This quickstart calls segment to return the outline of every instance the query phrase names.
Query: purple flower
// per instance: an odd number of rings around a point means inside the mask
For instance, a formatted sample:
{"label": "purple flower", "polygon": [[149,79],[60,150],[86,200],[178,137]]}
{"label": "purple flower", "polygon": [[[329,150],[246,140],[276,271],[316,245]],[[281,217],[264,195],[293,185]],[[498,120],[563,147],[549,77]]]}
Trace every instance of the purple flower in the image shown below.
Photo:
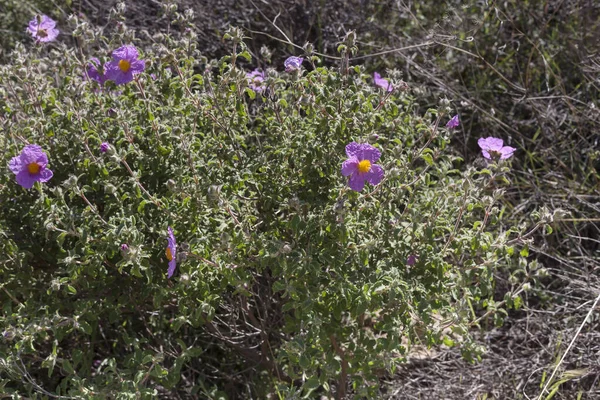
{"label": "purple flower", "polygon": [[264,83],[264,72],[257,69],[254,70],[254,71],[247,73],[246,78],[247,76],[249,87],[256,92],[260,93],[265,90]]}
{"label": "purple flower", "polygon": [[151,74],[150,75],[150,76],[152,80],[156,80],[157,79],[157,75],[153,73]]}
{"label": "purple flower", "polygon": [[302,66],[303,60],[303,59],[304,58],[300,57],[291,56],[286,59],[284,63],[286,73],[287,72],[292,72],[300,70]]}
{"label": "purple flower", "polygon": [[406,262],[408,266],[414,266],[416,264],[417,260],[417,256],[413,254],[412,254],[410,255],[409,255]]}
{"label": "purple flower", "polygon": [[512,156],[516,148],[508,146],[504,146],[502,139],[491,137],[486,138],[480,138],[478,141],[478,145],[482,150],[482,154],[484,158],[497,160],[498,159],[506,159]]}
{"label": "purple flower", "polygon": [[114,82],[118,85],[129,83],[133,80],[134,75],[141,73],[145,70],[145,60],[138,60],[139,55],[137,49],[133,46],[129,45],[125,45],[112,52],[113,61],[106,63],[105,68],[106,79],[115,81]]}
{"label": "purple flower", "polygon": [[38,42],[50,42],[56,39],[59,33],[59,30],[55,28],[56,22],[47,16],[43,15],[41,16],[37,16],[29,22],[27,30],[36,40]]}
{"label": "purple flower", "polygon": [[120,250],[123,252],[127,252],[129,250],[129,246],[127,244],[123,243],[122,245],[121,243]]}
{"label": "purple flower", "polygon": [[343,162],[341,171],[343,176],[350,176],[349,185],[351,189],[358,192],[362,190],[366,181],[373,185],[379,184],[383,178],[384,174],[382,167],[374,163],[379,159],[381,155],[380,151],[374,147],[368,144],[360,144],[353,142],[346,146],[346,152],[348,159]]}
{"label": "purple flower", "polygon": [[380,74],[376,72],[374,74],[374,81],[375,85],[389,92],[391,92],[393,89],[392,85],[385,79],[381,78]]}
{"label": "purple flower", "polygon": [[89,60],[86,70],[88,78],[97,81],[102,86],[106,80],[106,77],[102,70],[100,60],[94,57]]}
{"label": "purple flower", "polygon": [[42,182],[46,182],[52,178],[53,172],[46,168],[48,162],[48,158],[39,145],[27,145],[22,151],[19,156],[13,157],[9,163],[9,168],[16,176],[17,183],[26,189],[30,189],[36,181]]}
{"label": "purple flower", "polygon": [[460,123],[458,115],[454,115],[448,122],[447,121],[446,128],[451,129],[457,128],[458,127]]}
{"label": "purple flower", "polygon": [[100,150],[102,153],[106,153],[109,149],[110,148],[110,144],[107,142],[102,142],[100,146]]}
{"label": "purple flower", "polygon": [[168,226],[168,244],[165,253],[167,258],[169,262],[168,273],[168,278],[171,278],[174,273],[176,266],[177,247],[176,242],[172,228]]}

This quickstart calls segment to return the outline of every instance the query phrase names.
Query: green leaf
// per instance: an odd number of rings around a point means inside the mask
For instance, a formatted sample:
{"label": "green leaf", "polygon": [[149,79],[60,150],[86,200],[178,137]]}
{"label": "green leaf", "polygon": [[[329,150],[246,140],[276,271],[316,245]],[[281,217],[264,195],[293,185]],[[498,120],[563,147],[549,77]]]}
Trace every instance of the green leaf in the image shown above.
{"label": "green leaf", "polygon": [[75,373],[75,372],[72,365],[70,361],[66,359],[63,359],[62,364],[62,368],[70,375],[74,375]]}
{"label": "green leaf", "polygon": [[311,396],[312,392],[316,390],[320,385],[320,383],[317,377],[313,376],[306,381],[305,381],[302,387],[305,393],[304,394],[303,398],[308,399],[306,398],[311,398]]}
{"label": "green leaf", "polygon": [[422,153],[421,158],[423,158],[429,166],[433,166],[434,162],[433,157],[429,154],[423,154]]}
{"label": "green leaf", "polygon": [[251,62],[252,58],[251,54],[246,50],[245,50],[237,55],[247,60],[245,61]]}
{"label": "green leaf", "polygon": [[245,92],[247,93],[251,100],[254,100],[256,97],[256,92],[253,90],[249,88],[245,88]]}

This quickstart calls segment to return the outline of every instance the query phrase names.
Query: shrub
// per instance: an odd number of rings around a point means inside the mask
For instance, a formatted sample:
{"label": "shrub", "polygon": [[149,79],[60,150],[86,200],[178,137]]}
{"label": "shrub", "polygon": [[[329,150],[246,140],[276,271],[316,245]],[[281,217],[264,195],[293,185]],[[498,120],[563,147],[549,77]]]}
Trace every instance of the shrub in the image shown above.
{"label": "shrub", "polygon": [[[420,116],[415,111],[416,100],[406,91],[387,92],[374,86],[362,68],[343,64],[339,70],[319,67],[319,58],[311,55],[300,72],[266,71],[264,80],[249,84],[243,65],[252,60],[236,28],[224,37],[232,43],[232,55],[209,62],[196,51],[194,32],[156,37],[152,45],[143,46],[122,23],[110,38],[71,17],[79,48],[18,45],[9,64],[0,68],[3,163],[6,172],[0,176],[2,297],[4,337],[0,347],[3,392],[11,394],[53,394],[84,398],[148,398],[174,391],[208,397],[245,395],[261,398],[273,390],[286,397],[320,392],[375,397],[379,377],[406,359],[415,345],[461,346],[466,358],[476,358],[480,351],[470,339],[469,328],[496,313],[505,304],[519,306],[516,288],[503,302],[494,301],[494,270],[512,259],[511,231],[493,232],[502,212],[495,204],[509,169],[505,164],[486,163],[486,168],[468,166],[447,147],[453,130],[445,128],[447,103]],[[368,143],[380,150],[385,179],[355,193],[340,172],[348,143]],[[119,87],[110,81],[101,86],[84,72],[93,56],[106,63],[112,50],[136,42],[146,69]],[[28,144],[38,144],[48,156],[53,178],[28,190],[19,186],[7,165]],[[352,34],[340,48],[342,59],[354,49]],[[172,278],[166,278],[170,256],[178,264]],[[166,236],[172,228],[177,247]]]}

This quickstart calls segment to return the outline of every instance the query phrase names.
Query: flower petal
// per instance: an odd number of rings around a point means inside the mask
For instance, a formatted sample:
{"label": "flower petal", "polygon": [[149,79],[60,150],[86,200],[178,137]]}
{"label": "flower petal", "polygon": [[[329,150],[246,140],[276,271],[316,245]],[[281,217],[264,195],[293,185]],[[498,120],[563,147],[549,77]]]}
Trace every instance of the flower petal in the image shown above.
{"label": "flower petal", "polygon": [[41,19],[41,21],[39,25],[39,28],[44,29],[51,29],[55,28],[56,24],[56,22],[46,15],[43,15]]}
{"label": "flower petal", "polygon": [[478,140],[478,144],[481,149],[484,150],[488,148],[487,145],[487,139],[483,138],[479,138]]}
{"label": "flower petal", "polygon": [[37,180],[36,176],[29,173],[27,169],[24,169],[16,175],[16,180],[19,185],[26,189],[30,189],[34,184]]}
{"label": "flower petal", "polygon": [[176,261],[174,257],[168,264],[169,265],[167,273],[168,278],[171,278],[173,275],[175,271],[177,264],[176,266]]}
{"label": "flower petal", "polygon": [[44,168],[42,169],[41,169],[38,175],[38,180],[41,182],[46,182],[50,180],[53,176],[53,172],[50,169]]}
{"label": "flower petal", "polygon": [[29,22],[27,30],[30,34],[35,36],[35,35],[37,32],[38,26],[37,21],[38,20],[34,19]]}
{"label": "flower petal", "polygon": [[353,190],[359,192],[364,188],[365,180],[365,175],[356,173],[356,174],[351,175],[349,181],[349,187]]}
{"label": "flower petal", "polygon": [[346,154],[349,158],[355,156],[360,150],[360,144],[359,144],[355,142],[350,142],[352,143],[347,144],[345,148]]}
{"label": "flower petal", "polygon": [[174,246],[176,243],[176,242],[175,238],[174,233],[171,227],[168,227],[168,239],[170,244],[172,243]]}
{"label": "flower petal", "polygon": [[127,60],[131,62],[137,59],[139,55],[137,50],[134,46],[130,45],[125,45],[113,51],[112,55],[114,60],[118,62],[123,59]]}
{"label": "flower petal", "polygon": [[490,151],[499,151],[503,146],[503,141],[502,139],[491,137],[489,137],[484,139],[482,138],[478,140],[478,143],[481,148]]}
{"label": "flower petal", "polygon": [[355,157],[353,156],[343,162],[341,171],[343,176],[348,176],[354,173],[355,173],[359,172],[357,171],[359,160]]}
{"label": "flower petal", "polygon": [[350,142],[346,147],[346,153],[349,158],[354,156],[360,161],[365,159],[371,161],[369,162],[374,163],[381,157],[381,153],[378,149],[374,147],[369,144],[359,144],[354,142]]}
{"label": "flower petal", "polygon": [[59,30],[57,29],[55,29],[51,28],[53,29],[48,29],[46,32],[47,36],[37,39],[41,42],[50,42],[55,40],[59,34]]}
{"label": "flower petal", "polygon": [[21,171],[24,167],[21,161],[21,160],[20,156],[16,156],[11,159],[9,163],[9,168],[15,175],[21,172]]}
{"label": "flower petal", "polygon": [[136,60],[131,63],[130,69],[129,71],[135,74],[143,72],[145,69],[145,60]]}
{"label": "flower petal", "polygon": [[499,158],[504,159],[510,158],[517,149],[509,146],[505,146],[500,149],[501,157]]}
{"label": "flower petal", "polygon": [[22,164],[26,166],[31,163],[37,162],[41,164],[47,164],[48,160],[47,157],[39,145],[26,145],[23,149],[20,155],[20,159]]}
{"label": "flower petal", "polygon": [[482,154],[484,158],[489,159],[491,159],[491,157],[490,153],[486,150],[482,150]]}
{"label": "flower petal", "polygon": [[376,162],[381,156],[381,152],[376,148],[368,144],[362,144],[359,153],[356,155],[359,160],[369,160],[372,164]]}
{"label": "flower petal", "polygon": [[118,85],[127,83],[133,80],[133,74],[131,69],[127,72],[123,72],[118,66],[118,61],[113,61],[105,64],[105,78],[108,80],[112,80]]}
{"label": "flower petal", "polygon": [[374,186],[378,185],[382,180],[384,176],[384,172],[383,168],[379,165],[375,164],[373,164],[370,171],[365,175],[365,180]]}

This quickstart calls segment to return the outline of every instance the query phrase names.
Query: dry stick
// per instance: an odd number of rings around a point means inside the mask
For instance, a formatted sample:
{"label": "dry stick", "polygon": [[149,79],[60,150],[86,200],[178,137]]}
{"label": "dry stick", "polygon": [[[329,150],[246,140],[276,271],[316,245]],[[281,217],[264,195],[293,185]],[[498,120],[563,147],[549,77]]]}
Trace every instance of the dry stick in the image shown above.
{"label": "dry stick", "polygon": [[101,220],[104,225],[109,226],[109,225],[102,217],[99,213],[96,206],[92,205],[91,203],[87,198],[83,192],[79,188],[79,195],[90,208],[93,213]]}
{"label": "dry stick", "polygon": [[22,306],[24,305],[9,292],[8,291],[4,286],[1,286],[2,290],[18,305]]}
{"label": "dry stick", "polygon": [[440,42],[436,42],[436,44],[446,47],[450,48],[463,53],[469,55],[482,61],[496,74],[504,81],[510,86],[514,89],[522,93],[526,93],[526,90],[512,82],[491,65],[490,63],[481,56],[460,48],[447,44]]}
{"label": "dry stick", "polygon": [[571,341],[567,349],[561,358],[559,362],[555,367],[549,379],[545,385],[537,399],[537,400],[541,400],[548,387],[551,383],[558,369],[565,359],[574,344],[582,329],[600,300],[600,293],[595,300],[594,304],[593,304],[585,318],[579,327],[575,335]]}
{"label": "dry stick", "polygon": [[148,192],[139,181],[139,180],[128,164],[124,158],[120,160],[124,166],[125,166],[131,176],[135,181],[135,182],[138,186],[150,199],[157,207],[162,208],[163,208],[163,205]]}

